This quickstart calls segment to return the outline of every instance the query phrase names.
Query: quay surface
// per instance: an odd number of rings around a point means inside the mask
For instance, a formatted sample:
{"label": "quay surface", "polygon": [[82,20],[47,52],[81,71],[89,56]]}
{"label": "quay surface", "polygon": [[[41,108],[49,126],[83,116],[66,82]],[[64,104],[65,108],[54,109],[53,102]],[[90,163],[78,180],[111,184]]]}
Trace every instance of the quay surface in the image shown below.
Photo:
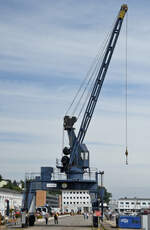
{"label": "quay surface", "polygon": [[[50,217],[47,225],[45,224],[45,220],[43,219],[36,221],[35,225],[32,227],[25,228],[25,229],[30,230],[70,230],[116,230],[120,228],[116,228],[115,223],[114,221],[105,221],[102,223],[101,223],[99,227],[92,227],[92,217],[91,215],[88,219],[84,220],[84,218],[82,215],[76,216],[76,215],[74,216],[61,216],[60,215],[59,220],[57,225],[54,224],[54,218],[52,217]],[[0,230],[3,229],[8,229],[6,230],[14,229],[19,230],[24,229],[20,227],[22,226],[18,224],[18,225],[11,225],[6,227],[2,226],[0,226]],[[130,230],[128,229],[122,229],[125,230]]]}

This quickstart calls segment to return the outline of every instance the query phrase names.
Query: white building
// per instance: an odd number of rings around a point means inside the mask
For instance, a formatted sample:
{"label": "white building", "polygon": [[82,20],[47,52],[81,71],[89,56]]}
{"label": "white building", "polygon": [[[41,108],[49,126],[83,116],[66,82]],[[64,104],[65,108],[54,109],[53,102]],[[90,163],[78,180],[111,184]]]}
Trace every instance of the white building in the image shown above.
{"label": "white building", "polygon": [[110,210],[114,211],[118,209],[118,200],[112,199],[111,199],[108,206]]}
{"label": "white building", "polygon": [[76,212],[81,211],[83,213],[85,211],[90,212],[92,210],[91,199],[88,191],[82,190],[77,191],[71,190],[64,190],[66,191],[62,191],[62,211],[65,212],[70,212],[72,211],[76,213]]}
{"label": "white building", "polygon": [[6,207],[7,203],[6,205],[6,200],[9,200],[9,203],[10,209],[20,209],[22,204],[22,193],[12,190],[3,188],[0,188],[0,211],[3,216],[5,215]]}
{"label": "white building", "polygon": [[150,198],[128,198],[124,197],[126,198],[120,198],[118,201],[118,211],[121,212],[137,212],[141,210],[142,209],[150,209]]}

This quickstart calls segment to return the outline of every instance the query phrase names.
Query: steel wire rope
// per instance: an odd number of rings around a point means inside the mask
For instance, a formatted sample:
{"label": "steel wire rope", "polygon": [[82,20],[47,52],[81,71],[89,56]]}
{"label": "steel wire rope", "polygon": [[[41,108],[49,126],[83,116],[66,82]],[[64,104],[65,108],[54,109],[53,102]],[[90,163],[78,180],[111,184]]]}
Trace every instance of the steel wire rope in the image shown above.
{"label": "steel wire rope", "polygon": [[66,116],[67,114],[71,108],[74,103],[82,88],[84,84],[89,76],[89,74],[94,64],[95,60],[96,59],[94,59],[90,68],[87,73],[80,86],[78,90],[77,91],[77,92],[74,97],[71,104],[70,105],[67,110],[65,114]]}
{"label": "steel wire rope", "polygon": [[[87,92],[87,96],[86,94],[83,104],[82,102],[82,106],[79,112],[77,117],[79,118],[83,110],[84,109],[89,97],[90,97],[91,92],[93,88],[93,86],[95,82],[95,78],[96,78],[99,71],[99,65],[101,62],[101,61],[99,61],[96,66],[95,71],[96,72],[92,75],[95,76],[91,78],[94,78],[90,80],[92,80],[92,82],[88,91]],[[101,60],[103,58],[99,59]]]}
{"label": "steel wire rope", "polygon": [[[91,70],[92,72],[92,68],[94,68],[95,59],[97,61],[95,68],[97,67],[97,72],[98,70],[98,65],[100,61],[99,59],[101,58],[101,59],[103,58],[99,55],[101,54],[100,49],[99,51],[95,58],[94,57],[94,62],[93,60],[92,65],[88,72],[85,79],[83,81],[74,98],[65,115],[67,114],[67,113],[71,108],[73,104],[74,103],[77,96],[81,90],[82,86],[83,88],[84,83],[88,77],[88,73],[90,73]],[[77,108],[82,98],[84,93],[85,93],[87,87],[85,87],[85,88],[78,102],[78,103],[75,108],[72,115],[74,115],[75,111],[76,109],[77,111]],[[62,134],[62,154],[63,156],[64,142],[65,142],[64,140],[65,136],[64,132],[64,128],[63,127]],[[84,106],[83,106],[80,111],[79,113],[80,115],[82,111],[84,107]],[[87,86],[90,82],[91,80],[91,76],[88,81]],[[95,77],[93,80],[94,83],[95,79]],[[79,116],[76,117],[79,118]],[[93,72],[94,74],[94,69]],[[104,51],[104,48],[103,49]],[[93,86],[93,83],[92,84]]]}
{"label": "steel wire rope", "polygon": [[[83,110],[84,109],[87,102],[89,98],[93,88],[95,81],[95,80],[97,76],[99,71],[99,67],[102,62],[104,56],[106,51],[106,48],[108,44],[110,37],[112,33],[113,29],[107,34],[107,39],[105,39],[105,43],[103,48],[103,52],[101,56],[96,65],[97,68],[95,72],[95,77],[94,77],[91,85],[88,92],[87,91],[87,95],[84,101],[83,106],[82,106],[80,111],[78,115],[78,119],[79,118]],[[111,27],[113,28],[115,23],[116,19],[115,20]]]}
{"label": "steel wire rope", "polygon": [[[99,52],[96,57],[94,59],[90,68],[87,73],[80,86],[76,94],[75,95],[71,104],[67,110],[65,114],[66,115],[69,111],[75,102],[75,101],[77,98],[82,88],[89,77],[90,75],[91,70],[92,72],[92,68],[94,68],[95,60],[98,58]],[[75,112],[75,108],[73,111],[73,115]],[[78,105],[78,101],[77,104],[75,107]],[[80,102],[80,99],[79,100]]]}
{"label": "steel wire rope", "polygon": [[81,101],[84,96],[85,93],[89,85],[93,78],[96,79],[94,78],[96,74],[95,73],[97,70],[97,68],[99,61],[98,59],[97,62],[93,70],[87,83],[79,99],[79,100],[74,109],[73,114],[75,114],[75,111],[76,113],[78,107],[79,107]]}
{"label": "steel wire rope", "polygon": [[127,47],[128,43],[128,13],[127,11],[126,18],[126,37],[125,44],[126,42],[125,47],[125,59],[126,57],[125,64],[125,126],[126,132],[125,130],[126,134],[125,138],[126,148],[126,153],[125,151],[126,157],[126,165],[128,165],[128,45]]}
{"label": "steel wire rope", "polygon": [[[100,62],[101,64],[106,50],[106,47],[108,43],[108,41],[111,35],[111,32],[109,32],[108,34],[107,32],[107,37],[104,39],[103,44],[105,41],[105,43],[102,48],[102,49],[97,53],[101,55],[97,56],[99,55],[95,56],[97,57],[97,64],[95,61],[95,66],[91,75],[88,82],[85,87],[85,89],[84,89],[82,94],[79,100],[79,104],[80,103],[86,91],[86,89],[87,91],[87,96],[85,96],[85,98],[84,102],[83,102],[80,110],[77,117],[79,118],[84,108],[89,97],[93,87],[95,81],[95,77],[96,78],[99,71]],[[89,83],[92,82],[89,88],[89,89],[88,91],[87,88],[88,90]],[[78,107],[78,104],[77,105]]]}
{"label": "steel wire rope", "polygon": [[[94,60],[90,69],[89,70],[86,76],[86,79],[84,79],[81,85],[76,94],[76,95],[73,100],[67,111],[65,115],[66,115],[69,110],[70,110],[72,106],[75,101],[76,98],[79,93],[80,90],[81,92],[82,85],[83,87],[85,81],[88,77],[88,73],[90,73],[90,70],[91,72],[93,67],[94,69],[94,63],[95,59],[97,61],[96,66],[98,65],[99,59],[98,55],[100,54],[100,51],[99,51]],[[72,112],[72,117],[75,113],[75,111],[76,111],[79,104],[83,96],[84,92],[85,92],[87,87],[86,86],[82,94],[79,99],[78,103],[74,109],[73,114]],[[64,143],[64,129],[63,127],[62,134],[62,153],[63,155]],[[90,77],[87,84],[88,85],[90,83],[91,79]],[[77,117],[78,119],[78,116]]]}
{"label": "steel wire rope", "polygon": [[[96,71],[98,74],[99,68],[98,70],[98,65],[100,61],[103,57],[105,53],[105,49],[110,36],[112,32],[112,29],[111,32],[108,32],[105,39],[104,39],[102,44],[101,47],[103,48],[99,49],[98,53],[94,59],[90,68],[86,75],[86,76],[82,82],[77,92],[74,97],[72,102],[68,108],[65,114],[66,116],[67,114],[75,102],[75,101],[81,90],[83,86],[86,81],[86,79],[88,79],[90,71],[92,71],[92,69],[95,63],[95,66],[96,64],[95,68],[97,67]],[[82,112],[84,107],[85,107],[86,102],[88,99],[92,90],[95,80],[95,79],[94,77],[92,83],[85,99],[85,103],[83,103],[83,105],[80,110],[78,114],[78,118],[79,118]],[[62,141],[62,151],[64,147],[64,130],[63,128]],[[111,28],[114,26],[117,16],[114,21],[114,23],[112,23]],[[101,52],[102,54],[100,57]],[[87,89],[83,90],[86,91],[86,90]],[[97,64],[96,62],[97,59]],[[105,41],[105,45],[104,43]],[[103,54],[102,52],[103,50]],[[87,88],[86,86],[85,88]]]}
{"label": "steel wire rope", "polygon": [[[96,61],[104,49],[104,45],[103,44],[107,39],[108,37],[111,33],[108,32],[105,39],[104,40],[101,46],[103,48],[99,49],[99,50],[98,54],[97,54],[92,63],[91,66],[82,82],[77,92],[74,97],[72,102],[68,108],[65,114],[66,116],[67,114],[75,102],[82,88],[89,77],[90,75],[91,70],[92,72],[92,68],[94,68],[94,63],[95,65]],[[78,107],[80,99],[79,99],[76,106]],[[114,24],[115,23],[111,24],[114,25]],[[115,20],[116,22],[116,19]]]}
{"label": "steel wire rope", "polygon": [[[90,68],[87,73],[85,78],[83,80],[74,98],[71,104],[67,110],[65,114],[66,116],[67,114],[75,102],[75,101],[77,98],[77,97],[79,94],[86,81],[90,75],[90,70],[91,72],[93,67],[94,69],[94,64],[96,59],[98,59],[98,54],[99,56],[100,50],[94,59]],[[63,127],[62,138],[62,153],[63,155],[64,144],[65,140],[64,142],[64,129]],[[75,112],[75,108],[72,114],[72,116],[73,116]],[[78,103],[77,106],[79,103],[78,101]],[[80,99],[79,100],[80,102]]]}

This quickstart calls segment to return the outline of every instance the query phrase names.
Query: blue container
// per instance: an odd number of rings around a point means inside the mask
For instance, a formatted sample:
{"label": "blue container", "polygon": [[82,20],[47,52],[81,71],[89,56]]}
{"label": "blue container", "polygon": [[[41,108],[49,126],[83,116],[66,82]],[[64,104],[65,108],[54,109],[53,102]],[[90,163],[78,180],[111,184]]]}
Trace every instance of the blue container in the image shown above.
{"label": "blue container", "polygon": [[140,229],[141,227],[141,217],[139,216],[119,216],[118,219],[118,227],[121,228],[127,228],[136,229]]}

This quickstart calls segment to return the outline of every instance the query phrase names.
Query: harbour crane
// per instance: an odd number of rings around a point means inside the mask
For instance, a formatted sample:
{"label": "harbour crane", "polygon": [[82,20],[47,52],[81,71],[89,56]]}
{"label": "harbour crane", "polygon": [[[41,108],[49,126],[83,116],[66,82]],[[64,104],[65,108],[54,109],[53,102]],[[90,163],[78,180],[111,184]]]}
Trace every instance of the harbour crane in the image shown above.
{"label": "harbour crane", "polygon": [[[102,198],[104,190],[102,189],[100,194],[98,194],[98,176],[99,172],[94,172],[94,178],[91,178],[91,171],[89,165],[89,152],[86,145],[83,142],[93,115],[95,107],[97,103],[106,74],[114,51],[121,28],[124,17],[128,9],[128,5],[123,4],[120,9],[111,33],[107,43],[106,49],[104,51],[102,62],[100,66],[89,98],[79,130],[76,136],[75,131],[74,125],[77,121],[77,117],[65,115],[64,120],[63,126],[65,131],[67,131],[69,139],[69,148],[65,147],[63,150],[63,156],[61,160],[61,165],[56,165],[59,171],[58,175],[62,177],[55,177],[55,169],[52,167],[41,167],[41,171],[40,175],[33,177],[32,173],[30,177],[28,176],[25,182],[25,188],[23,200],[23,209],[28,211],[29,215],[29,225],[34,225],[35,218],[34,214],[36,205],[35,202],[36,190],[63,190],[67,189],[72,190],[88,190],[91,195],[94,194],[92,201],[93,210],[99,209],[98,195]],[[89,177],[85,179],[84,174],[89,174]],[[64,178],[63,176],[67,176]]]}

